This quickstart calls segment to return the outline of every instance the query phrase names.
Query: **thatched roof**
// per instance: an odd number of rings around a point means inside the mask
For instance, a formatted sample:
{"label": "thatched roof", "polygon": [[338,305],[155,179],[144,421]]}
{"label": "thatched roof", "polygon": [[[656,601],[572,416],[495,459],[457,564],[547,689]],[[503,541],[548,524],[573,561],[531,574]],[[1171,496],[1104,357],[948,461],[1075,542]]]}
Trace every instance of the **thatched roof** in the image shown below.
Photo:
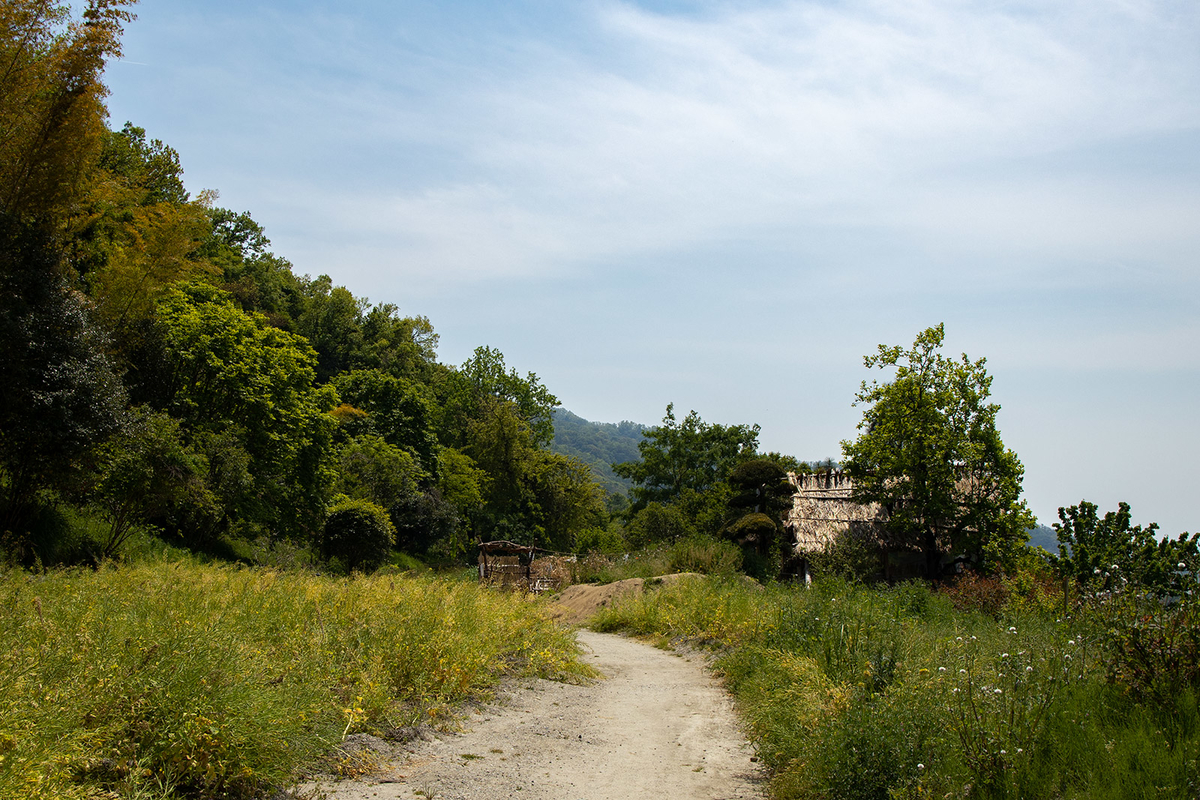
{"label": "thatched roof", "polygon": [[807,474],[788,473],[788,479],[795,489],[792,508],[784,519],[785,526],[793,536],[795,552],[818,552],[828,547],[840,536],[850,531],[878,540],[887,514],[878,503],[860,504],[851,499],[853,484],[851,478],[840,470],[831,470],[826,472]]}

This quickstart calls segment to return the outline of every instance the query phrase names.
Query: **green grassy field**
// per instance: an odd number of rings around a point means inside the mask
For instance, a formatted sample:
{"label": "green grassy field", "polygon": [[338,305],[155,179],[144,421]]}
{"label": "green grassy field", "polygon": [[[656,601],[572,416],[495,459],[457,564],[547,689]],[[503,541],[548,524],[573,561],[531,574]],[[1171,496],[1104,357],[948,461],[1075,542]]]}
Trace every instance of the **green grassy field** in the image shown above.
{"label": "green grassy field", "polygon": [[551,622],[539,604],[516,595],[484,591],[471,582],[443,578],[387,576],[336,579],[305,573],[203,565],[187,559],[105,569],[0,574],[0,798],[250,797],[293,779],[297,770],[330,753],[345,735],[361,730],[383,735],[410,725],[448,720],[455,704],[486,694],[504,675],[582,676],[572,635]]}

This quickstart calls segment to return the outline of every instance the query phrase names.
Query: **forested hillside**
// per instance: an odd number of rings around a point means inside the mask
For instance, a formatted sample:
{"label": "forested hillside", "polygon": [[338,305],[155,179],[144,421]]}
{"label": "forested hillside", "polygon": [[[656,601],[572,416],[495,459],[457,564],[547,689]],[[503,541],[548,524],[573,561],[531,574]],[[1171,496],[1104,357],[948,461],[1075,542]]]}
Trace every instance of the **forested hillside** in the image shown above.
{"label": "forested hillside", "polygon": [[[6,379],[0,391],[0,523],[5,551],[21,562],[108,558],[117,553],[132,529],[149,528],[190,547],[205,548],[223,540],[318,542],[332,509],[352,506],[372,517],[400,549],[454,559],[475,539],[502,536],[567,550],[579,529],[607,524],[602,492],[586,465],[550,449],[556,398],[534,373],[518,374],[497,350],[481,345],[463,365],[446,365],[437,358],[438,336],[428,318],[356,295],[327,275],[299,275],[249,212],[221,208],[212,192],[190,193],[179,153],[132,123],[109,130],[100,79],[105,60],[118,55],[122,26],[129,18],[120,1],[91,4],[82,25],[71,23],[67,11],[36,3],[4,5],[3,63],[10,65],[0,102],[5,134],[0,140],[0,351]],[[104,521],[105,534],[81,543],[65,533],[64,512],[73,507]]]}
{"label": "forested hillside", "polygon": [[638,460],[639,456],[638,446],[647,427],[635,422],[606,423],[589,421],[561,408],[554,410],[554,436],[550,448],[557,453],[576,458],[591,467],[595,478],[609,495],[627,494],[632,486],[630,481],[617,475],[613,468],[616,463]]}

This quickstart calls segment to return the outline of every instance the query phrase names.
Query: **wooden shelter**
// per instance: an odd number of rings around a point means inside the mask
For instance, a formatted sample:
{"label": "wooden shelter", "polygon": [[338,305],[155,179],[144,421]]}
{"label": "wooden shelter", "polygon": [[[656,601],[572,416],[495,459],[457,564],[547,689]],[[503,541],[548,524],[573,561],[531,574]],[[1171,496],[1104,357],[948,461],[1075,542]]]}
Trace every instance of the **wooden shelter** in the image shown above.
{"label": "wooden shelter", "polygon": [[570,581],[570,564],[576,561],[575,556],[557,556],[544,549],[503,540],[479,543],[479,570],[480,582],[486,585],[510,588],[537,593],[558,589]]}

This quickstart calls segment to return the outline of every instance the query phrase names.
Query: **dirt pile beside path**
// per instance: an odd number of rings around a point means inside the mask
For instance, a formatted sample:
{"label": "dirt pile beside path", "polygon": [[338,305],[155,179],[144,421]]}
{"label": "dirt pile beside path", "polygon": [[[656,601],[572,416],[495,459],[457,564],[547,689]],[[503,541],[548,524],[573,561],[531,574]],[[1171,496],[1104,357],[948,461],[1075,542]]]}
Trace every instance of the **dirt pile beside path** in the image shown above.
{"label": "dirt pile beside path", "polygon": [[633,578],[606,584],[575,584],[564,589],[552,602],[551,614],[557,619],[568,624],[580,624],[621,597],[643,593],[648,588],[671,583],[687,577],[699,577],[697,573],[675,573],[648,579]]}

